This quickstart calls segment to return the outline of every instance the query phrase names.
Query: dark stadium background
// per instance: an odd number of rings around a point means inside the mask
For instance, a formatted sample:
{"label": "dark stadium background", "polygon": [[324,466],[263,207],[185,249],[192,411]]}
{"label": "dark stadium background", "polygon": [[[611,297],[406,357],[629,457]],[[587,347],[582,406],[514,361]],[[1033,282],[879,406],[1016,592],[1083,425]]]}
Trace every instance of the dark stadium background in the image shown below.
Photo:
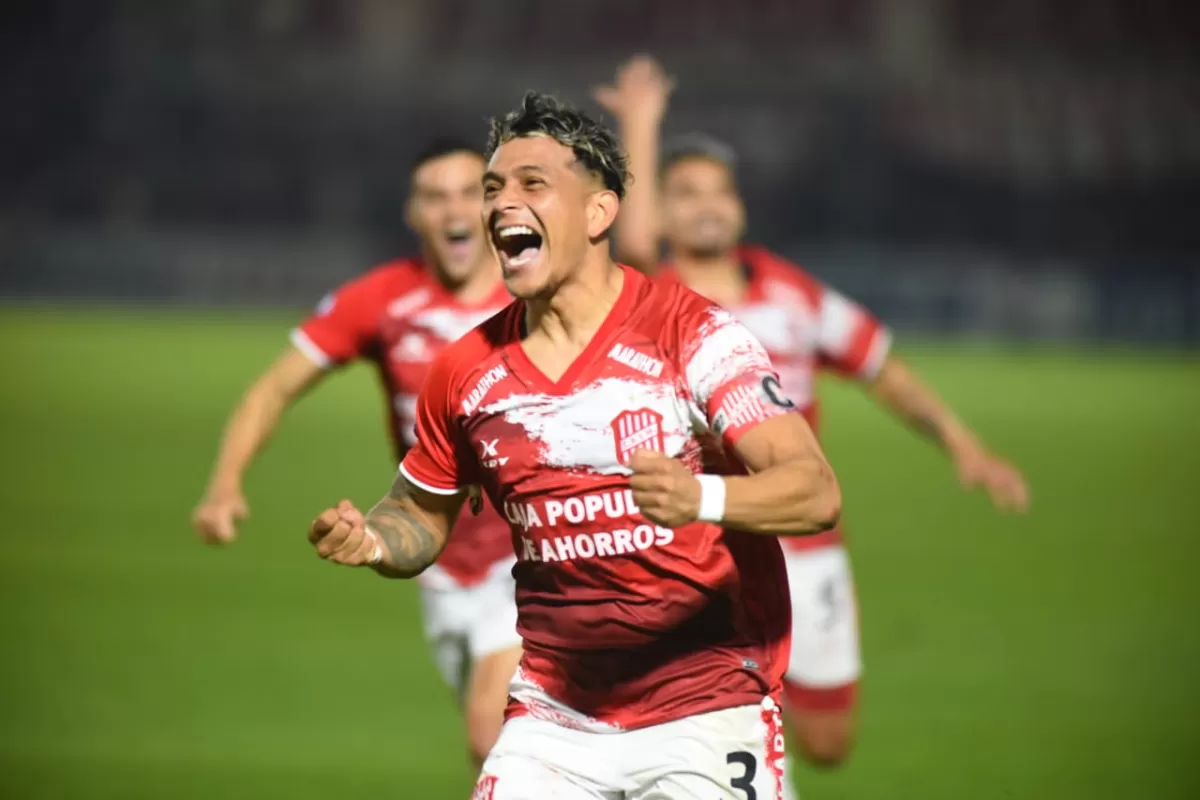
{"label": "dark stadium background", "polygon": [[16,798],[465,798],[471,782],[452,697],[440,686],[421,639],[414,587],[331,568],[311,556],[302,534],[312,514],[344,494],[364,504],[384,490],[392,471],[377,389],[363,367],[319,390],[291,415],[249,480],[253,516],[233,549],[206,550],[188,529],[224,417],[250,378],[286,343],[286,331],[330,286],[412,246],[401,217],[409,157],[431,135],[447,131],[482,141],[485,116],[508,109],[530,87],[581,102],[628,54],[653,51],[679,80],[667,129],[714,133],[737,146],[753,235],[871,306],[898,330],[901,350],[1032,482],[1035,509],[1027,518],[1000,518],[982,497],[960,494],[943,459],[876,411],[855,389],[827,381],[827,449],[841,477],[861,599],[867,664],[860,749],[843,772],[797,775],[804,798],[1196,798],[1200,591],[1196,581],[1200,461],[1200,6],[1168,0],[744,0],[740,2],[517,0],[48,0],[5,3],[0,10],[0,439],[6,544],[0,551],[0,796]]}

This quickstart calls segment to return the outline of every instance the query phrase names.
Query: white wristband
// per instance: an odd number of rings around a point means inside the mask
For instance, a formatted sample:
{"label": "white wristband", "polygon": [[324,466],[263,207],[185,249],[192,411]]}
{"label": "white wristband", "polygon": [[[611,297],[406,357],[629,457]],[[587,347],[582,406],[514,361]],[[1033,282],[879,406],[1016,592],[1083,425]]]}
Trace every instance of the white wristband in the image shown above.
{"label": "white wristband", "polygon": [[705,474],[696,475],[700,485],[700,501],[697,520],[707,522],[721,522],[724,516],[726,499],[726,485],[722,476]]}

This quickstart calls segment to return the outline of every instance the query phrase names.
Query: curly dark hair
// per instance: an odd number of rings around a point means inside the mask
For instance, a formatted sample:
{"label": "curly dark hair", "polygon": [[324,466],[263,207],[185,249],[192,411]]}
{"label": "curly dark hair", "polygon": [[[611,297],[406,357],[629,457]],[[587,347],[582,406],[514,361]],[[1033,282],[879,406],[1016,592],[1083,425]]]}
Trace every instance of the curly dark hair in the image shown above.
{"label": "curly dark hair", "polygon": [[490,120],[490,132],[485,154],[489,160],[499,146],[515,138],[542,135],[550,138],[571,149],[580,164],[603,181],[606,188],[622,199],[629,179],[627,158],[616,135],[612,131],[583,112],[550,95],[531,91],[525,94],[519,108]]}

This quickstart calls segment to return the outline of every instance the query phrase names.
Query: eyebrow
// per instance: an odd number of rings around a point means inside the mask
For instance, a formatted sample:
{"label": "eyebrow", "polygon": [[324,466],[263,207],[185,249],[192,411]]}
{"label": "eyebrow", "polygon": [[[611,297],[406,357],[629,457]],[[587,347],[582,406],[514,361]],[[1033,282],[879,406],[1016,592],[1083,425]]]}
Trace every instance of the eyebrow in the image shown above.
{"label": "eyebrow", "polygon": [[[531,173],[544,174],[548,174],[548,171],[543,167],[536,165],[521,165],[513,169],[511,173],[518,174],[527,174]],[[483,176],[482,181],[487,182],[493,180],[503,182],[504,178],[494,171],[488,170]]]}

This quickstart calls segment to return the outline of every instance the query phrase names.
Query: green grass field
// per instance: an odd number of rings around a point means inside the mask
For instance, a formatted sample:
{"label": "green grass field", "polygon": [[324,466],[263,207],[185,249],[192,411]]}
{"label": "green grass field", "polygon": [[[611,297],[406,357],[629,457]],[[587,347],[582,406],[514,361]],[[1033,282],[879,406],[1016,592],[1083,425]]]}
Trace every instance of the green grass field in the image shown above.
{"label": "green grass field", "polygon": [[[0,551],[3,658],[0,668],[0,795],[7,798],[326,798],[466,798],[471,784],[453,700],[437,679],[420,637],[415,587],[324,564],[312,555],[303,534],[313,514],[342,495],[369,504],[386,488],[393,470],[382,427],[383,407],[369,370],[353,368],[301,402],[252,474],[248,487],[253,513],[240,542],[224,552],[205,548],[191,535],[186,518],[202,487],[222,420],[248,380],[284,345],[288,317],[275,314],[0,310],[3,547]],[[1194,759],[1200,714],[1200,358],[1145,354],[913,348],[909,358],[996,446],[1028,470],[1036,505],[1029,518],[1000,518],[982,497],[960,493],[942,457],[879,414],[854,389],[827,383],[827,448],[842,481],[863,611],[867,666],[860,746],[850,767],[838,773],[799,775],[805,799],[1200,798]]]}

